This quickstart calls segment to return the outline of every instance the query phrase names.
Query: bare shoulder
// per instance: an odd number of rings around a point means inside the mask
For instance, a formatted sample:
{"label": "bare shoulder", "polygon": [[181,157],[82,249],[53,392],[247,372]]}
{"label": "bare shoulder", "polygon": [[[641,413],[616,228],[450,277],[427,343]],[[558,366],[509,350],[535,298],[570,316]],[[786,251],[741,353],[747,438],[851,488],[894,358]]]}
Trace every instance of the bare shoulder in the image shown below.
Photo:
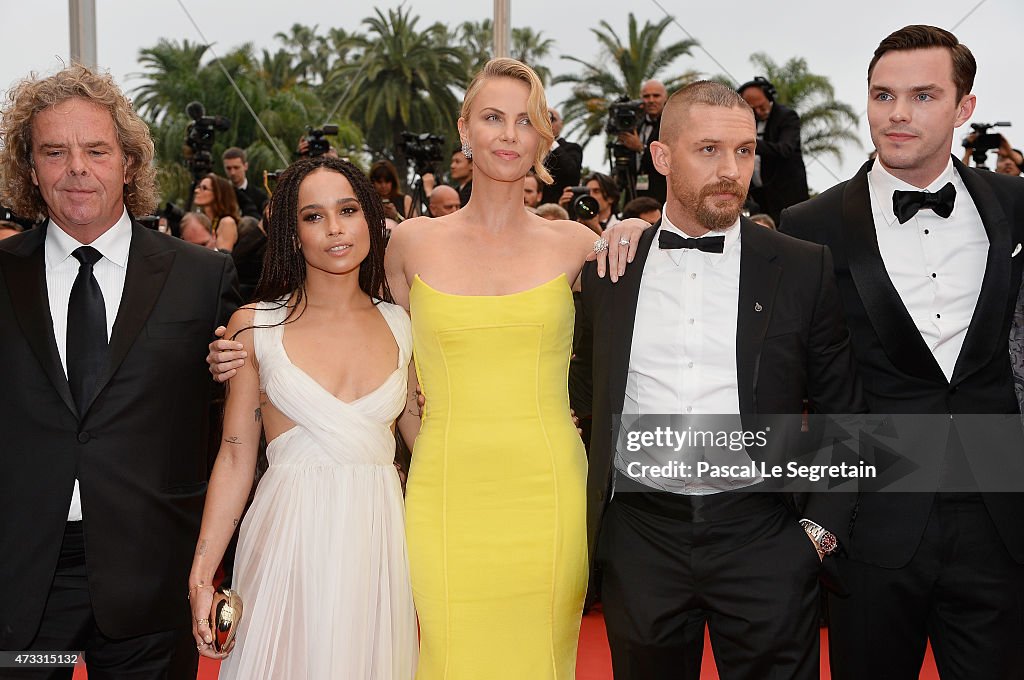
{"label": "bare shoulder", "polygon": [[252,330],[255,324],[255,315],[256,309],[255,302],[241,307],[233,313],[229,321],[225,335],[225,339],[231,339],[242,343],[247,349],[251,349],[253,341],[252,339],[253,335]]}
{"label": "bare shoulder", "polygon": [[552,221],[541,219],[541,221],[546,222],[564,247],[583,252],[592,251],[594,242],[600,238],[593,230],[581,223],[571,220],[556,220]]}
{"label": "bare shoulder", "polygon": [[408,248],[429,234],[435,227],[433,219],[425,216],[419,216],[402,221],[392,229],[390,239],[388,243],[388,249],[397,248],[400,252],[404,249]]}

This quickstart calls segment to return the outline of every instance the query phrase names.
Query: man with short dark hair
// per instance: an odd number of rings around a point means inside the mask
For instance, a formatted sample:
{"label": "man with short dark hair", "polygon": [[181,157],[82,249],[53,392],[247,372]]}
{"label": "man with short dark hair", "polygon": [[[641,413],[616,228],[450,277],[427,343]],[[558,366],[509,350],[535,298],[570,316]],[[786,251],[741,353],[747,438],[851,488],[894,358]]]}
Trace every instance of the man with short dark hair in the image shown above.
{"label": "man with short dark hair", "polygon": [[[188,575],[199,530],[206,487],[208,410],[211,389],[202,359],[210,328],[225,323],[239,304],[232,258],[146,228],[131,217],[148,213],[157,205],[153,144],[147,127],[112,80],[76,64],[48,77],[23,79],[9,94],[0,125],[0,194],[19,215],[46,217],[44,225],[0,242],[0,354],[5,387],[0,392],[0,518],[0,651],[84,652],[90,677],[194,679],[198,662],[188,602]],[[0,669],[3,678],[39,678],[29,664]],[[48,669],[47,678],[71,680],[73,668]]]}
{"label": "man with short dark hair", "polygon": [[263,209],[268,200],[267,194],[258,186],[249,182],[247,177],[248,165],[246,152],[238,147],[229,147],[222,155],[225,173],[234,186],[241,214],[261,219]]}
{"label": "man with short dark hair", "polygon": [[661,214],[662,206],[654,199],[650,197],[639,197],[631,201],[624,206],[622,214],[623,219],[627,219],[635,217],[642,219],[654,225],[661,220]]}
{"label": "man with short dark hair", "polygon": [[750,194],[761,210],[777,222],[783,209],[809,198],[806,176],[806,171],[801,152],[801,124],[798,114],[793,110],[775,101],[776,92],[774,86],[763,77],[759,77],[740,86],[738,91],[756,113],[758,130],[757,161],[751,183]]}
{"label": "man with short dark hair", "polygon": [[540,181],[535,174],[531,173],[524,178],[524,206],[531,208],[536,208],[541,202],[542,194]]}
{"label": "man with short dark hair", "polygon": [[870,410],[879,414],[917,414],[926,431],[914,448],[933,460],[926,467],[937,483],[914,493],[860,493],[854,531],[837,566],[850,596],[829,598],[832,678],[855,680],[872,678],[917,679],[929,640],[942,678],[1024,678],[1024,494],[1004,491],[1006,478],[1018,490],[1023,485],[1012,470],[1024,451],[1010,359],[1009,332],[1024,268],[1024,179],[971,169],[950,156],[954,130],[969,120],[977,105],[972,89],[976,71],[975,57],[952,33],[932,26],[914,25],[897,30],[880,42],[868,67],[868,122],[877,153],[853,178],[783,213],[782,231],[830,247]]}
{"label": "man with short dark hair", "polygon": [[[661,454],[644,444],[634,449],[616,425],[670,413],[677,433],[722,417],[747,431],[761,414],[786,414],[798,430],[806,399],[812,412],[846,414],[864,411],[828,250],[765,229],[740,217],[755,156],[756,130],[752,110],[732,88],[705,80],[682,89],[669,100],[660,121],[660,139],[652,144],[653,164],[670,186],[662,222],[641,235],[634,261],[614,285],[589,262],[583,269],[576,355],[570,370],[570,396],[579,417],[593,416],[588,478],[588,543],[598,572],[616,679],[699,678],[706,623],[722,678],[816,680],[819,674],[818,575],[831,567],[829,554],[847,541],[854,499],[845,494],[810,494],[799,511],[788,494],[759,493],[760,478],[687,479],[685,475],[646,475],[633,464]],[[788,437],[779,448],[790,452]],[[747,446],[750,458],[760,454]]]}

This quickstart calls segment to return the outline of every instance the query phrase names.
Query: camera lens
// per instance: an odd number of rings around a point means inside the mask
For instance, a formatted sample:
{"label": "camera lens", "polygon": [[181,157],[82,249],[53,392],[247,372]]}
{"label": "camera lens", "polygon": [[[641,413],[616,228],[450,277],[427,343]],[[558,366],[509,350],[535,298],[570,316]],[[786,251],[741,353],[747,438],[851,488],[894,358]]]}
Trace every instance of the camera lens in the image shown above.
{"label": "camera lens", "polygon": [[575,218],[581,220],[589,220],[595,217],[599,214],[600,209],[596,199],[589,195],[581,195],[574,198],[570,206],[570,211]]}

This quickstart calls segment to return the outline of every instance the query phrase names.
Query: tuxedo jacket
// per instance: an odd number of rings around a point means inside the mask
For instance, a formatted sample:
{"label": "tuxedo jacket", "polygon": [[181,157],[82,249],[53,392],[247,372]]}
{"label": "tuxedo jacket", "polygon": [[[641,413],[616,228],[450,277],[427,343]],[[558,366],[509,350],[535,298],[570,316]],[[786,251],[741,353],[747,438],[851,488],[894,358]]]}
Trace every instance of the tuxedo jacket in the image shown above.
{"label": "tuxedo jacket", "polygon": [[[833,253],[835,272],[870,410],[880,414],[950,414],[950,421],[956,423],[966,460],[975,476],[988,467],[984,462],[991,449],[984,444],[986,432],[972,431],[972,419],[957,414],[1019,414],[1007,340],[1020,287],[1024,255],[1011,256],[1018,243],[1024,242],[1024,179],[967,168],[954,158],[953,163],[980,213],[990,243],[980,295],[951,379],[947,379],[919,332],[891,280],[880,255],[871,208],[867,176],[873,162],[865,163],[855,176],[807,202],[784,211],[781,228],[794,236],[828,246]],[[858,503],[856,526],[848,551],[851,557],[890,568],[908,563],[922,537],[935,494],[862,493]],[[1014,560],[1024,563],[1024,495],[1012,493],[982,494],[987,508]],[[1004,437],[1019,438],[1020,419],[1007,417]],[[946,452],[944,438],[933,453],[935,467],[941,466]],[[1018,449],[1024,458],[1024,440]]]}
{"label": "tuxedo jacket", "polygon": [[[812,410],[823,413],[859,413],[865,409],[833,275],[831,257],[826,248],[787,237],[742,218],[741,223],[741,252],[736,339],[737,380],[739,407],[745,430],[755,414],[801,414],[807,398]],[[595,262],[587,263],[583,269],[578,342],[570,370],[570,397],[578,417],[593,417],[587,488],[588,547],[593,558],[614,474],[614,418],[622,413],[638,298],[644,266],[658,228],[644,230],[635,257],[617,283],[597,276]],[[855,495],[843,493],[809,494],[801,513],[833,532],[842,543],[846,541]]]}
{"label": "tuxedo jacket", "polygon": [[786,106],[775,103],[766,122],[763,138],[757,141],[757,154],[761,159],[762,187],[752,187],[750,193],[763,212],[768,214],[777,222],[783,209],[809,199],[805,167],[801,151],[801,124],[798,114]]}
{"label": "tuxedo jacket", "polygon": [[110,337],[110,363],[89,405],[77,410],[59,357],[50,314],[45,275],[44,245],[46,226],[0,241],[0,361],[3,365],[4,389],[0,390],[0,561],[0,649],[22,649],[35,637],[57,564],[75,479],[79,479],[90,596],[97,625],[107,637],[129,637],[188,625],[187,581],[199,529],[207,481],[207,416],[212,383],[204,360],[212,329],[228,320],[238,304],[235,270],[230,257],[133,224],[123,294]]}
{"label": "tuxedo jacket", "polygon": [[243,193],[248,197],[256,210],[256,214],[248,213],[242,211],[243,215],[250,215],[258,219],[262,219],[262,212],[268,200],[267,194],[262,188],[252,181],[249,181],[246,188]]}
{"label": "tuxedo jacket", "polygon": [[542,203],[552,203],[557,204],[565,188],[579,185],[581,178],[581,171],[583,155],[583,149],[579,144],[573,143],[558,137],[558,146],[551,151],[543,163],[553,177],[553,184],[541,184],[542,190]]}

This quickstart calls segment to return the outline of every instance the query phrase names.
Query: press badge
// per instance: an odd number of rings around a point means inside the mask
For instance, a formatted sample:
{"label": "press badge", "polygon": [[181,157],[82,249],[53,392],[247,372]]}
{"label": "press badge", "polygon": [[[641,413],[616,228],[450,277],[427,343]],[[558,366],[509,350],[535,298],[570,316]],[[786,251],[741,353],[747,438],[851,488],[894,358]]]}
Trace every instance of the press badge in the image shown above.
{"label": "press badge", "polygon": [[635,188],[638,191],[645,191],[650,189],[649,178],[649,174],[641,174],[637,176]]}

